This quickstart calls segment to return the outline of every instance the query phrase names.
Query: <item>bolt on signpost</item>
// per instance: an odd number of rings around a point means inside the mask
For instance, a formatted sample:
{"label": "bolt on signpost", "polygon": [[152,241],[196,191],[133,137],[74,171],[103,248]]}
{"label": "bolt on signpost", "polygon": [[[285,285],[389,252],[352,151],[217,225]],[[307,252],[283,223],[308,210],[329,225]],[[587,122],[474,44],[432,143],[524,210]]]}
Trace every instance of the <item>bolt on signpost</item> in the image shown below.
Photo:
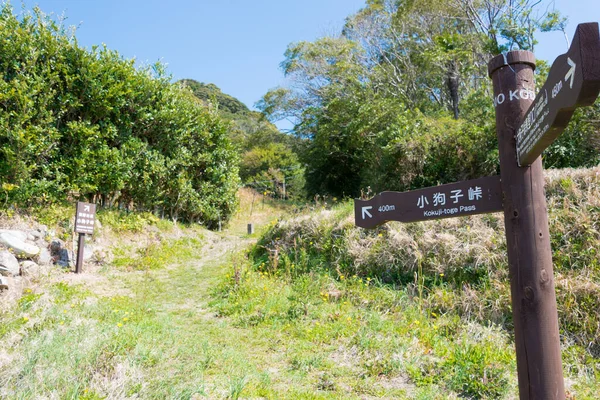
{"label": "bolt on signpost", "polygon": [[84,252],[85,238],[85,234],[93,234],[95,222],[96,204],[81,202],[77,202],[74,232],[79,233],[78,244],[78,249],[76,263],[76,273],[81,273],[82,269]]}
{"label": "bolt on signpost", "polygon": [[493,82],[501,176],[488,177],[402,193],[384,192],[370,200],[355,200],[355,218],[357,227],[371,228],[389,221],[412,222],[493,212],[504,210],[510,279],[520,399],[565,399],[552,261],[541,154],[566,127],[575,109],[579,107],[593,104],[600,92],[600,35],[597,23],[579,24],[569,51],[558,57],[553,64],[546,82],[536,97],[534,79],[535,57],[529,51],[513,51],[496,57],[489,62],[488,69]]}

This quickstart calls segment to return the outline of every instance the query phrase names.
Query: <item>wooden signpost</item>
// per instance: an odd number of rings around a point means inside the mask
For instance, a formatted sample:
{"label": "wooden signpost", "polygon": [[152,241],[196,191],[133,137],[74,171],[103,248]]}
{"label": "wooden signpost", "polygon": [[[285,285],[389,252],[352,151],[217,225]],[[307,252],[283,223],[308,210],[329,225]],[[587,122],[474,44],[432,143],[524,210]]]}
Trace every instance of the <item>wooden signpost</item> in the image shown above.
{"label": "wooden signpost", "polygon": [[520,399],[563,400],[565,396],[552,261],[541,154],[566,127],[576,107],[593,104],[600,92],[600,35],[597,23],[579,24],[569,51],[558,57],[553,64],[546,82],[539,94],[535,96],[534,78],[535,56],[529,51],[514,51],[495,57],[489,62],[488,70],[493,82],[501,176],[484,178],[403,193],[384,192],[370,200],[355,200],[355,220],[358,227],[372,228],[388,221],[411,222],[492,212],[503,210],[506,234],[510,279]]}
{"label": "wooden signpost", "polygon": [[83,261],[85,240],[85,234],[93,234],[95,222],[96,204],[81,202],[77,202],[76,212],[74,232],[79,233],[78,244],[78,249],[76,263],[76,273],[81,273]]}
{"label": "wooden signpost", "polygon": [[389,221],[413,222],[502,211],[502,194],[499,176],[493,176],[407,192],[384,192],[369,200],[355,200],[355,219],[357,227],[372,228]]}

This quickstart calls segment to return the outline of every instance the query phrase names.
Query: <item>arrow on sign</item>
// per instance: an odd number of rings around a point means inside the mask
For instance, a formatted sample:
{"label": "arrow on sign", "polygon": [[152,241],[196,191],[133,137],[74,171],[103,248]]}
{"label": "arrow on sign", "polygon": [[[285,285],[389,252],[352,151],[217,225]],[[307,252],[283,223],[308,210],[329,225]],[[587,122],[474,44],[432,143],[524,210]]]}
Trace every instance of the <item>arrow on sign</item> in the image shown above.
{"label": "arrow on sign", "polygon": [[566,82],[570,79],[570,86],[571,90],[573,87],[573,83],[575,74],[576,64],[570,57],[567,57],[567,62],[571,68],[569,70],[565,76],[565,82]]}
{"label": "arrow on sign", "polygon": [[84,211],[88,212],[90,211],[90,207],[91,206],[87,205],[85,206],[84,207]]}
{"label": "arrow on sign", "polygon": [[[561,55],[553,62],[546,81],[525,115],[516,135],[517,159],[519,166],[530,166],[542,153],[566,128],[576,108],[592,105],[600,93],[600,39],[598,23],[585,23],[578,26],[571,45],[567,53]],[[568,84],[571,90],[565,90]],[[498,62],[502,62],[502,58],[498,58]],[[490,66],[497,69],[495,65]]]}
{"label": "arrow on sign", "polygon": [[499,176],[493,176],[405,192],[383,192],[369,200],[354,199],[354,208],[355,224],[360,227],[369,229],[390,221],[413,222],[502,211],[502,190]]}

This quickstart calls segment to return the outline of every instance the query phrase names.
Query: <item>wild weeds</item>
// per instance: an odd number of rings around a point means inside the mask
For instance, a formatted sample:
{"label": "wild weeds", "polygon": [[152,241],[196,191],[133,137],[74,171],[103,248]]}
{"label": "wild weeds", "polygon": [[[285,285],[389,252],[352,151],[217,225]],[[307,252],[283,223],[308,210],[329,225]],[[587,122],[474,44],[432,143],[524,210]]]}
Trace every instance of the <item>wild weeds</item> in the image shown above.
{"label": "wild weeds", "polygon": [[[493,329],[499,325],[508,336],[512,330],[512,315],[510,305],[510,288],[502,217],[501,213],[412,224],[390,223],[371,231],[354,228],[351,202],[333,208],[280,221],[262,236],[251,254],[253,266],[249,269],[258,275],[259,281],[276,280],[279,287],[294,286],[308,278],[314,288],[320,288],[320,297],[312,297],[308,291],[293,296],[305,298],[307,312],[295,322],[315,318],[316,309],[323,311],[328,305],[346,301],[362,310],[379,310],[392,315],[399,310],[394,304],[371,297],[370,292],[384,297],[390,291],[404,294],[409,300],[403,307],[417,306],[420,315],[426,315],[438,322],[426,323],[428,331],[449,317],[456,316],[466,323]],[[547,190],[560,326],[563,340],[578,351],[569,351],[567,370],[586,371],[581,379],[597,379],[600,367],[600,264],[600,168],[585,170],[548,172]],[[513,365],[512,356],[503,351],[491,362],[488,356],[499,343],[473,346],[471,342],[457,342],[461,329],[450,334],[453,350],[439,353],[445,362],[432,362],[428,356],[416,373],[410,366],[402,369],[417,383],[440,384],[438,376],[445,376],[444,383],[448,389],[469,397],[498,398],[512,383],[507,377],[506,365]],[[387,371],[389,358],[382,363],[376,358],[363,365],[370,371]],[[350,317],[336,309],[326,319],[316,318],[319,324],[335,322]],[[424,326],[422,319],[417,318],[410,325],[417,330]],[[301,316],[296,305],[288,315]],[[362,334],[359,343],[369,343],[369,339]],[[368,283],[381,282],[374,288]],[[262,323],[273,323],[267,317]],[[346,330],[343,335],[352,335]]]}

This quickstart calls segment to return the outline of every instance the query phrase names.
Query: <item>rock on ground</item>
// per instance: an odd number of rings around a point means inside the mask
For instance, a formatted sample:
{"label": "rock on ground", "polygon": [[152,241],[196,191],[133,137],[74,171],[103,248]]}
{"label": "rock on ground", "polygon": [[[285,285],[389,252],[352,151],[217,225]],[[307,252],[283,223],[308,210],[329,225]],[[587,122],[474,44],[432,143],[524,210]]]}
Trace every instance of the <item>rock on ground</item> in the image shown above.
{"label": "rock on ground", "polygon": [[40,265],[51,265],[53,260],[50,251],[46,248],[41,248],[37,260]]}
{"label": "rock on ground", "polygon": [[89,244],[85,244],[84,248],[83,261],[90,261],[94,255],[94,253],[95,249],[93,245]]}
{"label": "rock on ground", "polygon": [[57,262],[58,265],[65,268],[74,266],[74,260],[73,253],[67,249],[65,248],[64,248],[60,250],[59,254],[59,258]]}
{"label": "rock on ground", "polygon": [[14,230],[0,229],[0,234],[8,234],[22,241],[26,241],[28,237],[28,234],[24,232],[18,230]]}
{"label": "rock on ground", "polygon": [[17,276],[20,272],[20,268],[19,263],[15,256],[6,250],[0,250],[0,274],[4,275],[8,275]]}
{"label": "rock on ground", "polygon": [[0,232],[0,243],[13,250],[17,257],[24,257],[24,258],[36,256],[40,251],[39,247],[25,242],[26,241],[21,240],[21,237],[11,232],[3,231],[5,232]]}
{"label": "rock on ground", "polygon": [[53,256],[58,256],[61,250],[61,249],[65,248],[65,244],[62,240],[58,239],[53,239],[50,245],[50,249],[52,257]]}
{"label": "rock on ground", "polygon": [[20,265],[21,275],[24,276],[39,276],[42,272],[42,268],[36,263],[32,261],[23,261]]}

